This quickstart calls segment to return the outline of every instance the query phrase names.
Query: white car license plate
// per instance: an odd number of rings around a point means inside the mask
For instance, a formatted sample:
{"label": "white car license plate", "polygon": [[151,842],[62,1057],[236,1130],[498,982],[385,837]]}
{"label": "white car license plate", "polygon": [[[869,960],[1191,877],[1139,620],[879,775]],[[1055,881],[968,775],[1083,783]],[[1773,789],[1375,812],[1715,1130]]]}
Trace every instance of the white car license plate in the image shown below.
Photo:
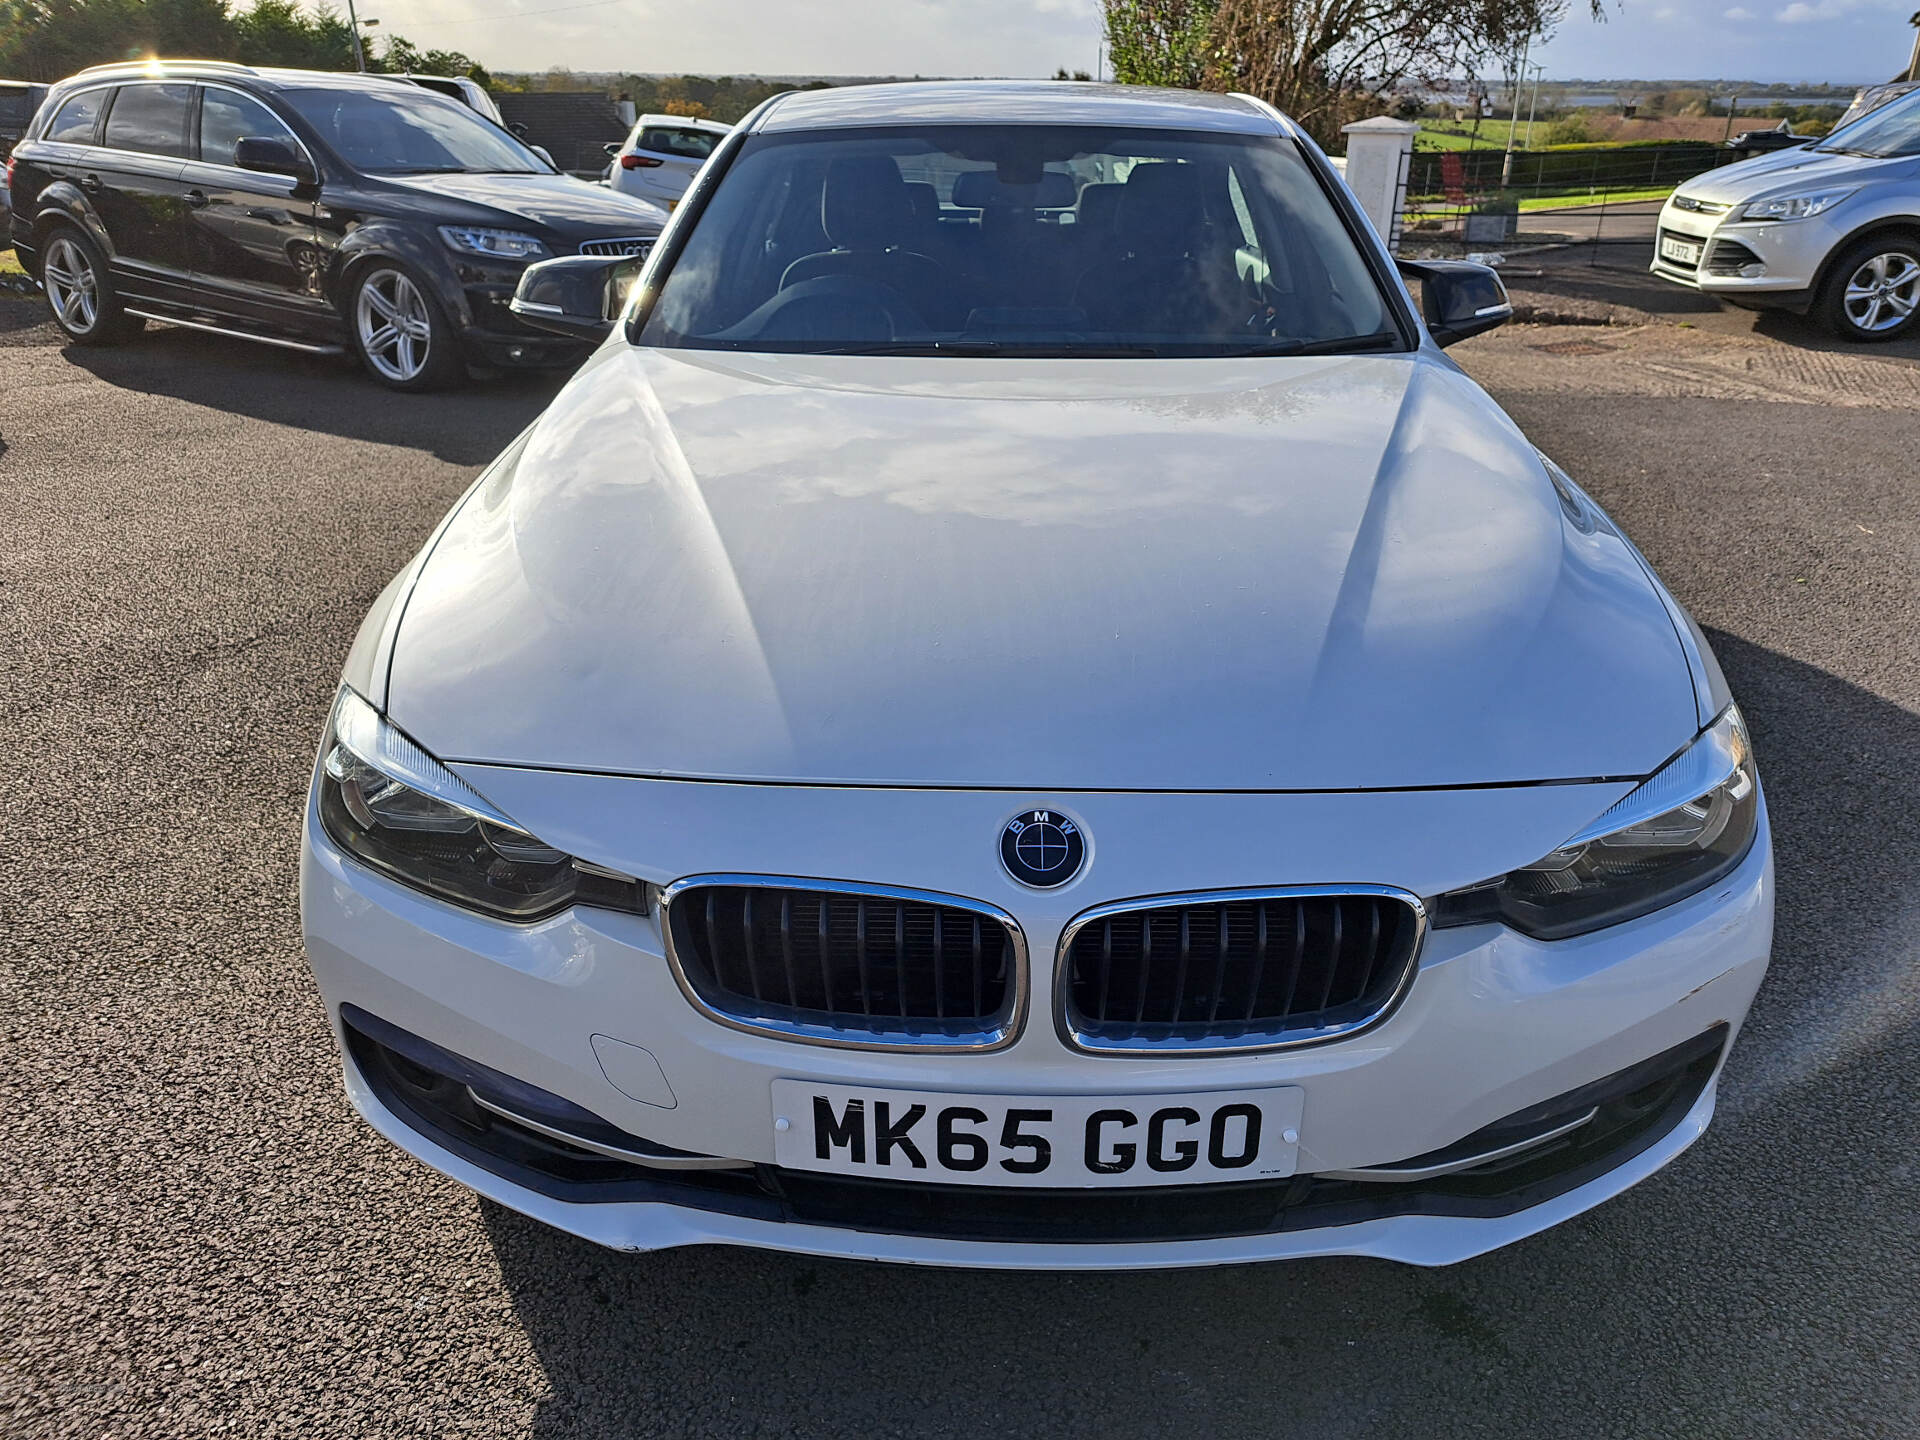
{"label": "white car license plate", "polygon": [[777,1079],[772,1082],[776,1163],[784,1167],[849,1175],[953,1184],[1043,1187],[1159,1186],[1291,1176],[1295,1170],[1304,1092],[1295,1087],[1163,1095],[962,1095]]}
{"label": "white car license plate", "polygon": [[1702,251],[1702,245],[1669,236],[1662,236],[1660,242],[1660,252],[1663,258],[1686,265],[1697,265]]}

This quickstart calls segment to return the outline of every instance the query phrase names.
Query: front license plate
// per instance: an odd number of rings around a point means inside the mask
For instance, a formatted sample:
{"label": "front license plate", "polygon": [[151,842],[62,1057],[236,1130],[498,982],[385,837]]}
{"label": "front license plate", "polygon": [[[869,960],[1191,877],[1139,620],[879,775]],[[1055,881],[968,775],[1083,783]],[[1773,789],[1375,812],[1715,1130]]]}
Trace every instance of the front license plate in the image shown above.
{"label": "front license plate", "polygon": [[1686,265],[1697,265],[1703,248],[1700,244],[1686,241],[1670,236],[1662,236],[1660,243],[1660,252],[1663,258]]}
{"label": "front license plate", "polygon": [[1291,1176],[1295,1169],[1304,1091],[1294,1087],[1163,1095],[1084,1096],[961,1095],[776,1079],[772,1083],[776,1164],[790,1168],[867,1177],[1006,1187],[1162,1186]]}

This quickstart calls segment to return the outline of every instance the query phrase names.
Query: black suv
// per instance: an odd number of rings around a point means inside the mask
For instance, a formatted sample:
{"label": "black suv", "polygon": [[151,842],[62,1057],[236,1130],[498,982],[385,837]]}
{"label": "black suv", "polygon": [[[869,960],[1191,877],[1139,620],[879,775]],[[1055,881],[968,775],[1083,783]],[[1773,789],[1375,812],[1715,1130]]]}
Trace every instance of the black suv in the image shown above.
{"label": "black suv", "polygon": [[644,255],[666,219],[658,208],[560,174],[515,137],[462,105],[400,80],[377,76],[260,69],[204,61],[99,66],[55,85],[9,161],[12,241],[23,266],[43,284],[58,324],[79,344],[112,343],[153,319],[314,353],[356,352],[374,378],[396,389],[419,390],[458,380],[469,368],[570,363],[582,347],[524,325],[507,307],[521,273],[531,262],[562,255]]}

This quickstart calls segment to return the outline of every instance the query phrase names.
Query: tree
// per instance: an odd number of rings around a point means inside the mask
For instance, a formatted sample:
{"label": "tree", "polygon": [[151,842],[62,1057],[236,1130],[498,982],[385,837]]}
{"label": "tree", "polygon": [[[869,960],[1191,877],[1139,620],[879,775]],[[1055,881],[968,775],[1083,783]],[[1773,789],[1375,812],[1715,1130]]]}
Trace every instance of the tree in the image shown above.
{"label": "tree", "polygon": [[[1556,28],[1571,0],[1106,0],[1107,30],[1117,78],[1124,82],[1252,92],[1282,109],[1327,144],[1346,121],[1390,109],[1395,88],[1414,82],[1431,85],[1518,52],[1530,36],[1537,42]],[[1601,0],[1587,0],[1597,17]]]}
{"label": "tree", "polygon": [[1109,56],[1117,80],[1129,84],[1200,88],[1209,71],[1209,50],[1218,0],[1106,0],[1106,27]]}
{"label": "tree", "polygon": [[222,0],[65,0],[0,0],[0,74],[50,83],[87,66],[153,55],[191,55],[197,58],[231,58],[235,49],[232,22]]}

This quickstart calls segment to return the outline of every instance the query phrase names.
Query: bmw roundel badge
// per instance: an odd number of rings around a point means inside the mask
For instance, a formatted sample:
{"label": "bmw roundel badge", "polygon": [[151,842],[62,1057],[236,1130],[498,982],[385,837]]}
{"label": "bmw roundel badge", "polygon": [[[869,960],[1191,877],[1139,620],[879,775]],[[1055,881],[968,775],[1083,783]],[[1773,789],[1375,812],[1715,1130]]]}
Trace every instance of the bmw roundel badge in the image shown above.
{"label": "bmw roundel badge", "polygon": [[1086,855],[1083,834],[1075,823],[1059,813],[1046,810],[1026,811],[1010,820],[1002,831],[1000,846],[1003,865],[1016,880],[1036,888],[1055,888],[1068,882],[1079,873]]}

